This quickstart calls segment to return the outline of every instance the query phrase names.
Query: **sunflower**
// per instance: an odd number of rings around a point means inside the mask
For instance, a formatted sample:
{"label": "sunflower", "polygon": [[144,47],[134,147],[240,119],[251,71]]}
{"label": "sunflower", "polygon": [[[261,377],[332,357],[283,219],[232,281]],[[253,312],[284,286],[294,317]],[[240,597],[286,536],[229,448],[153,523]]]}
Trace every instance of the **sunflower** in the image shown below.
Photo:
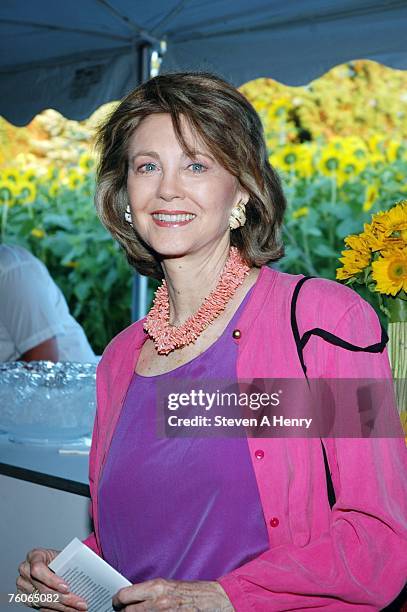
{"label": "sunflower", "polygon": [[360,160],[365,160],[365,164],[370,156],[368,147],[366,146],[364,142],[360,139],[360,140],[359,144],[353,144],[350,148],[351,153]]}
{"label": "sunflower", "polygon": [[54,199],[58,194],[60,190],[60,186],[58,182],[56,180],[52,182],[49,188],[48,193],[49,196]]}
{"label": "sunflower", "polygon": [[0,182],[0,202],[6,204],[11,207],[15,203],[15,199],[18,193],[15,182],[7,179]]}
{"label": "sunflower", "polygon": [[394,248],[402,248],[407,243],[407,201],[402,201],[387,211],[381,211],[373,215],[371,223],[364,225],[364,230],[361,235],[367,242],[373,252],[380,250],[386,250]]}
{"label": "sunflower", "polygon": [[373,253],[384,248],[385,242],[385,235],[381,232],[375,231],[375,227],[371,224],[364,224],[364,231],[359,235],[365,242]]}
{"label": "sunflower", "polygon": [[344,138],[344,142],[345,141],[347,146],[351,148],[355,151],[361,151],[365,152],[367,151],[367,147],[363,139],[357,136],[348,136]]}
{"label": "sunflower", "polygon": [[299,158],[298,146],[293,145],[289,144],[279,148],[276,152],[269,156],[269,160],[272,165],[282,170],[286,171],[290,171],[295,168],[295,166]]}
{"label": "sunflower", "polygon": [[291,104],[289,99],[285,97],[280,97],[272,102],[267,111],[267,115],[270,120],[281,119],[285,120],[287,112],[290,108]]}
{"label": "sunflower", "polygon": [[396,231],[400,237],[401,234],[405,235],[407,228],[407,200],[403,200],[388,210],[389,211],[380,212],[373,216],[372,221],[379,231],[383,232],[386,237],[390,236]]}
{"label": "sunflower", "polygon": [[50,165],[47,170],[45,174],[42,175],[40,179],[42,183],[46,183],[52,181],[57,178],[58,174],[58,169],[55,165]]}
{"label": "sunflower", "polygon": [[387,135],[383,134],[376,133],[374,134],[368,138],[367,143],[370,150],[372,154],[378,154],[382,156],[384,152],[384,142],[386,138],[386,136]]}
{"label": "sunflower", "polygon": [[386,159],[385,155],[378,153],[371,153],[369,157],[369,162],[370,166],[377,168],[386,163]]}
{"label": "sunflower", "polygon": [[20,180],[17,185],[19,200],[20,204],[25,204],[32,203],[35,199],[37,194],[37,190],[34,184],[27,180]]}
{"label": "sunflower", "polygon": [[94,158],[90,155],[87,153],[83,153],[80,157],[78,162],[83,171],[88,172],[94,167],[95,163]]}
{"label": "sunflower", "polygon": [[312,156],[306,157],[304,156],[299,159],[296,165],[296,170],[299,176],[306,178],[311,178],[314,174],[315,170],[313,164]]}
{"label": "sunflower", "polygon": [[305,206],[304,206],[298,209],[294,211],[293,211],[292,215],[293,219],[297,219],[301,217],[306,216],[309,214],[309,207]]}
{"label": "sunflower", "polygon": [[345,141],[344,137],[338,136],[334,136],[329,139],[329,145],[333,147],[338,150],[343,150],[345,145],[344,142]]}
{"label": "sunflower", "polygon": [[260,111],[265,110],[268,108],[269,104],[266,100],[262,99],[255,98],[253,101],[253,106],[255,107],[256,111]]}
{"label": "sunflower", "polygon": [[348,236],[345,240],[346,244],[353,248],[345,249],[342,253],[342,257],[338,260],[342,262],[343,267],[336,270],[336,279],[347,279],[360,273],[370,264],[371,256],[371,252],[366,243],[357,236]]}
{"label": "sunflower", "polygon": [[11,181],[15,183],[17,183],[21,176],[20,172],[17,169],[13,168],[6,168],[1,171],[1,178],[2,182],[7,181]]}
{"label": "sunflower", "polygon": [[392,163],[398,159],[399,153],[401,149],[401,142],[393,140],[390,140],[386,145],[385,149],[386,157],[388,162]]}
{"label": "sunflower", "polygon": [[26,181],[30,181],[34,182],[37,178],[37,173],[35,169],[34,168],[30,168],[23,173],[22,178],[22,179]]}
{"label": "sunflower", "polygon": [[349,179],[359,178],[359,176],[367,166],[367,160],[356,156],[353,151],[347,151],[341,156],[340,163],[340,169],[344,174],[348,175]]}
{"label": "sunflower", "polygon": [[317,163],[317,166],[321,173],[327,176],[335,176],[340,168],[341,160],[341,152],[335,147],[329,145],[323,149],[320,157]]}
{"label": "sunflower", "polygon": [[374,203],[377,199],[379,193],[379,189],[377,184],[375,182],[374,184],[368,185],[365,194],[365,200],[363,204],[363,211],[367,212],[371,209]]}
{"label": "sunflower", "polygon": [[310,146],[309,144],[302,144],[296,146],[298,156],[297,161],[295,167],[297,174],[302,177],[309,178],[313,176],[315,172],[314,164],[313,159],[315,148]]}
{"label": "sunflower", "polygon": [[407,246],[403,248],[397,248],[382,252],[382,256],[377,260],[372,263],[372,276],[376,283],[375,291],[394,296],[402,290],[407,291]]}
{"label": "sunflower", "polygon": [[31,235],[39,239],[43,238],[45,235],[45,231],[39,228],[33,228],[35,229],[31,230]]}
{"label": "sunflower", "polygon": [[364,141],[360,138],[355,136],[349,136],[345,137],[339,136],[332,136],[328,142],[328,146],[330,146],[342,153],[343,152],[358,156],[359,157],[365,157],[368,153],[368,148]]}
{"label": "sunflower", "polygon": [[69,188],[72,190],[76,189],[82,185],[84,181],[84,175],[81,173],[75,170],[71,170],[68,175],[67,183]]}
{"label": "sunflower", "polygon": [[354,235],[352,234],[347,236],[344,240],[345,244],[351,249],[358,252],[366,254],[370,254],[370,248],[367,242],[363,236],[359,235]]}

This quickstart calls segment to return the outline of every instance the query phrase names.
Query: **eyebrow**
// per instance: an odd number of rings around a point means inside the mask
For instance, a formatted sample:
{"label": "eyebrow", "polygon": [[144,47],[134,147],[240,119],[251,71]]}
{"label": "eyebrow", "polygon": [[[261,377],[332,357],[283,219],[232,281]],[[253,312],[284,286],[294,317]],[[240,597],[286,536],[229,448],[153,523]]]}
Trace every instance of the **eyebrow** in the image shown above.
{"label": "eyebrow", "polygon": [[[158,158],[160,157],[158,153],[154,151],[140,150],[141,151],[136,151],[130,158],[130,162],[133,162],[137,157],[142,156],[146,156]],[[194,150],[194,155],[199,155],[207,157],[213,161],[215,160],[208,154],[198,150]],[[183,156],[187,158],[187,156],[184,152]]]}

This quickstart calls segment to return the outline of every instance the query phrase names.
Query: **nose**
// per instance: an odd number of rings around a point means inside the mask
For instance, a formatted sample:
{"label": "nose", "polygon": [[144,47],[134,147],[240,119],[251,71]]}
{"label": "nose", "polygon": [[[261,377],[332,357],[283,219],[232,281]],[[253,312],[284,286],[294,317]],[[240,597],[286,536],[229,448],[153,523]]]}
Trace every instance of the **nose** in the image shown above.
{"label": "nose", "polygon": [[166,201],[170,201],[176,198],[184,198],[183,191],[179,175],[178,170],[174,168],[175,169],[163,171],[158,186],[158,197]]}

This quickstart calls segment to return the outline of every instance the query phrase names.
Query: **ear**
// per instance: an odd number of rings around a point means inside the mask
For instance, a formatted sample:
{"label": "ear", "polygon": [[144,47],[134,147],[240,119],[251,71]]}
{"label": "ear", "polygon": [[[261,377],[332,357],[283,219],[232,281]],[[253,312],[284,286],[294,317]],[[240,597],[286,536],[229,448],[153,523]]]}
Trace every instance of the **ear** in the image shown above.
{"label": "ear", "polygon": [[241,201],[242,201],[244,205],[248,205],[247,204],[250,198],[250,196],[246,191],[242,191],[241,197]]}
{"label": "ear", "polygon": [[250,198],[250,194],[239,184],[239,188],[237,192],[236,200],[235,205],[236,205],[241,201],[246,205],[248,202]]}

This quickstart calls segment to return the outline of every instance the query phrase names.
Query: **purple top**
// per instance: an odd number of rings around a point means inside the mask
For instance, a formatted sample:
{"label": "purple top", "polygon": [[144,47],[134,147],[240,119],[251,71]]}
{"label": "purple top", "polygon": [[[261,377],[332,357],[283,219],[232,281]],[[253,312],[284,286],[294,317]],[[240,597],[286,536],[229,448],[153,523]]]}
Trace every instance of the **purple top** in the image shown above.
{"label": "purple top", "polygon": [[168,377],[200,379],[205,378],[222,378],[236,380],[237,345],[231,339],[234,326],[253,288],[248,292],[221,336],[205,351],[187,363],[167,373],[147,377],[134,373],[123,406],[112,441],[99,486],[100,520],[100,537],[104,559],[133,583],[160,577],[179,580],[214,580],[256,557],[269,548],[269,540],[246,437],[226,438],[202,437],[180,438],[158,438],[156,431],[155,381]]}

